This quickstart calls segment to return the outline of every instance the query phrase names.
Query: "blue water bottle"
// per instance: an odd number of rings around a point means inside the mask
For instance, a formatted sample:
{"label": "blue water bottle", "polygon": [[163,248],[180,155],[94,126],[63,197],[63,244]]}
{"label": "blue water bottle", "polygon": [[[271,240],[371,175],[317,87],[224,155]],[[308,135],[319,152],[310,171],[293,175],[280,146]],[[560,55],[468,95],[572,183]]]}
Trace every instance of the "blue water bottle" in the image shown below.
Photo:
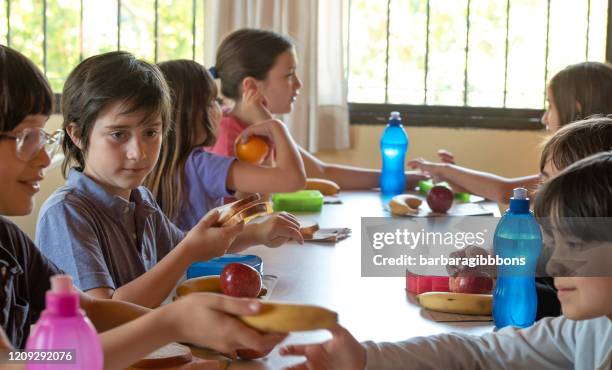
{"label": "blue water bottle", "polygon": [[535,283],[535,271],[542,244],[541,230],[528,206],[530,202],[525,188],[515,188],[508,208],[496,227],[494,238],[494,251],[497,257],[497,279],[493,297],[493,317],[497,328],[512,326],[522,328],[530,326],[534,323],[537,310],[537,299]]}
{"label": "blue water bottle", "polygon": [[383,196],[393,196],[405,192],[406,182],[404,169],[405,165],[405,158],[408,147],[408,136],[404,130],[399,112],[393,111],[381,138],[380,142],[382,161],[382,172],[380,178],[380,185]]}

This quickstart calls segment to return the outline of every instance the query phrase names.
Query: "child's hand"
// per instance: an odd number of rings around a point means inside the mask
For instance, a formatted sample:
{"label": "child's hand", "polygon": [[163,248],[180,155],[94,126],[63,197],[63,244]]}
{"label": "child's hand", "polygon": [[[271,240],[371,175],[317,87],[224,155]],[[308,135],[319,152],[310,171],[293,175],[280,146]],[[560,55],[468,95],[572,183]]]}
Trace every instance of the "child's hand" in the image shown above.
{"label": "child's hand", "polygon": [[416,158],[408,163],[409,166],[414,169],[418,169],[433,179],[434,183],[445,181],[449,184],[453,191],[457,193],[462,192],[469,192],[463,187],[458,185],[447,178],[447,173],[451,170],[450,163],[438,163],[430,162],[422,158]]}
{"label": "child's hand", "polygon": [[236,225],[227,227],[212,227],[218,220],[220,215],[218,209],[213,209],[204,216],[189,232],[185,237],[185,241],[190,251],[191,260],[196,261],[207,260],[212,258],[221,256],[226,253],[228,249],[236,237],[244,229],[244,223],[240,223]]}
{"label": "child's hand", "polygon": [[285,338],[287,334],[271,334],[261,333],[247,326],[234,316],[241,315],[252,315],[258,313],[261,308],[260,302],[256,299],[237,298],[211,293],[194,293],[179,299],[173,303],[160,309],[164,321],[168,326],[170,331],[177,333],[178,341],[191,343],[227,354],[235,358],[235,352],[239,349],[251,349],[266,353],[270,351]]}
{"label": "child's hand", "polygon": [[265,245],[268,247],[274,248],[280,246],[288,241],[293,240],[303,245],[304,239],[300,232],[300,223],[294,216],[286,212],[282,212],[268,217],[267,220],[256,225],[257,227],[256,233],[258,242]]}
{"label": "child's hand", "polygon": [[437,151],[437,154],[440,159],[442,163],[455,164],[455,159],[453,154],[445,149],[441,149]]}
{"label": "child's hand", "polygon": [[275,143],[276,135],[280,135],[284,134],[288,135],[286,128],[282,122],[273,118],[268,120],[251,125],[244,129],[236,140],[236,142],[245,142],[252,136],[259,136],[265,138],[271,144]]}
{"label": "child's hand", "polygon": [[272,115],[271,114],[266,107],[267,105],[265,98],[256,88],[248,88],[244,90],[242,97],[242,106],[245,116],[249,123],[253,124],[272,119]]}
{"label": "child's hand", "polygon": [[418,169],[427,175],[431,176],[435,182],[446,181],[446,179],[444,176],[444,169],[447,165],[443,163],[438,163],[430,162],[422,158],[417,158],[412,160],[407,164],[413,169]]}
{"label": "child's hand", "polygon": [[306,357],[306,362],[291,367],[286,370],[364,370],[366,363],[366,354],[365,350],[361,345],[346,329],[339,325],[334,326],[330,331],[334,337],[330,340],[321,344],[298,345],[290,345],[281,349],[280,354],[284,356],[290,355]]}

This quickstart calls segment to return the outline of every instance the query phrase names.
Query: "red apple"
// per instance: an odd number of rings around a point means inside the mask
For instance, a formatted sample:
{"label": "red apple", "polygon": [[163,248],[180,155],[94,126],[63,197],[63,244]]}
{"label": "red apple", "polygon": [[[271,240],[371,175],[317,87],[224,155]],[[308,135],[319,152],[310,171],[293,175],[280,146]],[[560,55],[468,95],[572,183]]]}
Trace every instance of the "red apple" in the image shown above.
{"label": "red apple", "polygon": [[270,353],[272,351],[270,351],[266,353],[261,352],[251,349],[238,349],[237,352],[238,357],[239,357],[244,360],[251,360],[260,358],[264,357]]}
{"label": "red apple", "polygon": [[493,279],[486,273],[472,270],[474,271],[462,271],[455,277],[449,278],[449,291],[459,293],[484,294],[490,294],[493,288]]}
{"label": "red apple", "polygon": [[254,268],[248,265],[241,263],[229,263],[224,268],[220,276],[221,291],[228,296],[248,298],[257,298],[262,288],[262,278],[258,271]]}
{"label": "red apple", "polygon": [[441,213],[445,213],[451,208],[453,201],[454,196],[452,191],[446,187],[438,185],[431,188],[427,196],[426,201],[430,208],[434,212]]}

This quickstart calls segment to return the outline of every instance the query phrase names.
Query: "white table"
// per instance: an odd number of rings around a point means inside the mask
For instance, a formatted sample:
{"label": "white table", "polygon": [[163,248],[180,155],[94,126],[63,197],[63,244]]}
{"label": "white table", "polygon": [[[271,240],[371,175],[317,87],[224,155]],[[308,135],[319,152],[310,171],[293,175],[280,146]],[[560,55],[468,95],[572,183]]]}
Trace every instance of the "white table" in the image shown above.
{"label": "white table", "polygon": [[[322,212],[315,214],[298,214],[299,219],[315,219],[322,228],[331,227],[348,227],[352,229],[352,236],[335,244],[307,243],[303,245],[289,244],[273,250],[262,246],[249,249],[248,253],[259,255],[264,260],[264,272],[280,277],[271,295],[272,300],[314,304],[326,307],[338,312],[340,324],[347,328],[359,340],[396,341],[413,337],[455,331],[474,334],[480,334],[493,330],[493,323],[438,323],[425,318],[413,295],[405,293],[405,278],[373,278],[361,277],[360,263],[361,253],[360,237],[361,217],[389,217],[388,213],[384,211],[379,193],[371,192],[343,191],[340,196],[344,204],[338,205],[324,205]],[[286,358],[279,356],[278,348],[260,361],[234,361],[229,369],[277,369],[302,361],[300,357]],[[291,334],[283,344],[319,342],[330,338],[330,334],[324,331]],[[483,202],[483,206],[495,214],[500,215],[497,203]]]}

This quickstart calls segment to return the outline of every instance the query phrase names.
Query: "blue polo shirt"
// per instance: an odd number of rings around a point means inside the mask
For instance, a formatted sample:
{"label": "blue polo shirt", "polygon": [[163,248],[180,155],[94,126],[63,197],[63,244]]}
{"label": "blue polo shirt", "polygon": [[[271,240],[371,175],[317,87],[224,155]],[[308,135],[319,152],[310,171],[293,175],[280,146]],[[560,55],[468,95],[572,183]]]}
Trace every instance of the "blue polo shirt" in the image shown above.
{"label": "blue polo shirt", "polygon": [[79,171],[71,169],[66,184],[55,191],[43,205],[39,214],[36,235],[36,243],[44,254],[60,268],[73,277],[76,286],[83,291],[104,287],[116,289],[128,283],[148,271],[182,240],[184,233],[175,226],[164,214],[155,201],[149,190],[142,186],[132,191],[129,201],[109,193],[97,183]]}

